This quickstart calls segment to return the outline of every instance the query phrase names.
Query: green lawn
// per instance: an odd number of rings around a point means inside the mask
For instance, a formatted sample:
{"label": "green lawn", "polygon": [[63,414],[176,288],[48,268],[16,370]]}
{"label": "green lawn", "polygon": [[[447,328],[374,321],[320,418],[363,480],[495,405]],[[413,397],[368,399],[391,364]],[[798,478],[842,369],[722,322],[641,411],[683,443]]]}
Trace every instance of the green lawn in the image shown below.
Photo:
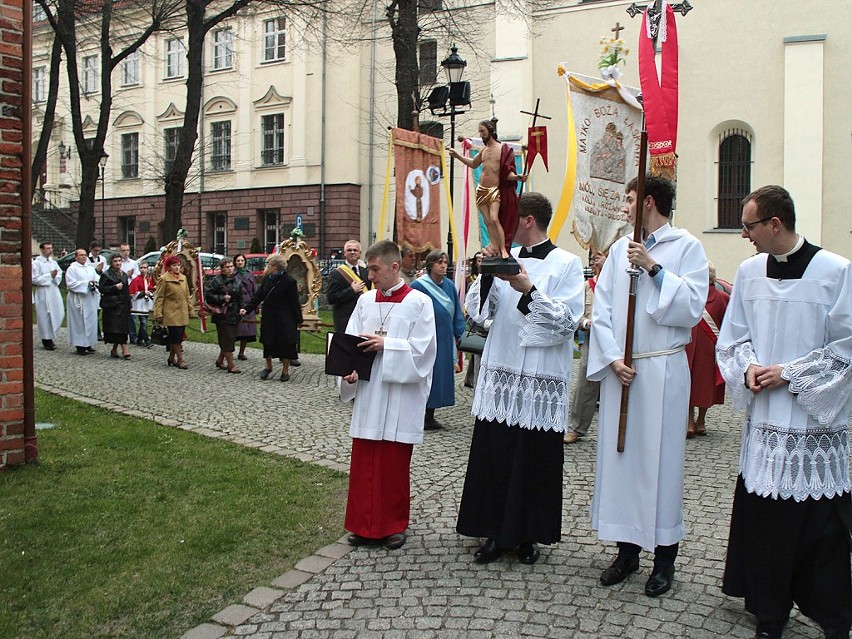
{"label": "green lawn", "polygon": [[40,466],[27,466],[0,474],[0,593],[5,609],[0,618],[0,638],[176,637],[231,603],[236,603],[252,588],[267,584],[302,558],[341,536],[347,476],[318,467],[103,410],[39,391],[36,397],[37,421],[55,423],[55,429],[39,431]]}

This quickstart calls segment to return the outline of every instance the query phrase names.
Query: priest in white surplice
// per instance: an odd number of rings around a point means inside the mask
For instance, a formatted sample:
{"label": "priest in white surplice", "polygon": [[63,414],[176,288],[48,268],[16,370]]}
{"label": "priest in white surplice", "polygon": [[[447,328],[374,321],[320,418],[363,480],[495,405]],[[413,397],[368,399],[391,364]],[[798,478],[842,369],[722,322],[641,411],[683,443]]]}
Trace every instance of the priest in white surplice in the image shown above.
{"label": "priest in white surplice", "polygon": [[[685,345],[691,340],[691,329],[701,319],[708,291],[708,262],[700,242],[686,231],[669,224],[675,187],[663,178],[647,176],[642,207],[643,242],[633,242],[631,237],[620,238],[612,247],[596,286],[587,374],[588,379],[601,382],[601,389],[595,489],[591,509],[592,525],[601,540],[618,542],[618,557],[599,577],[603,585],[617,584],[639,568],[640,549],[654,553],[654,567],[645,587],[645,595],[657,596],[671,589],[679,541],[684,537],[683,498],[685,437],[690,381]],[[631,262],[644,270],[637,282],[633,367],[623,364],[629,285],[627,270]],[[630,388],[624,453],[617,453],[617,436],[623,385]],[[636,212],[636,178],[627,185],[626,212],[632,223]]]}
{"label": "priest in white surplice", "polygon": [[346,332],[367,338],[361,345],[367,351],[376,352],[369,380],[359,380],[356,370],[341,380],[340,393],[344,401],[354,401],[350,433],[352,440],[349,492],[344,527],[351,532],[347,540],[353,545],[383,544],[389,549],[397,549],[405,543],[410,511],[410,462],[414,444],[422,444],[426,404],[429,396],[437,346],[433,304],[428,296],[409,287],[400,276],[400,251],[393,242],[385,240],[372,245],[365,254],[369,278],[375,288],[360,295],[348,322]]}
{"label": "priest in white surplice", "polygon": [[69,343],[76,348],[77,354],[84,355],[95,352],[93,346],[97,341],[98,326],[97,321],[100,297],[97,286],[100,276],[89,259],[84,249],[76,249],[75,254],[75,260],[68,268],[65,275],[67,292],[67,323]]}
{"label": "priest in white surplice", "polygon": [[[560,541],[562,520],[563,438],[566,427],[572,360],[573,336],[584,309],[582,264],[578,257],[556,247],[546,236],[552,213],[551,203],[540,193],[524,193],[519,201],[519,225],[514,239],[523,246],[510,251],[523,268],[517,276],[479,276],[466,295],[466,309],[472,320],[480,324],[493,319],[481,361],[471,412],[476,418],[456,530],[463,535],[487,539],[474,554],[475,561],[485,563],[498,559],[504,551],[516,548],[520,563],[535,564],[540,554],[537,543],[550,544]],[[500,254],[494,247],[485,247],[485,256]]]}
{"label": "priest in white surplice", "polygon": [[41,254],[32,261],[32,269],[33,301],[36,311],[38,330],[43,346],[47,350],[55,350],[54,341],[62,324],[65,314],[62,298],[59,288],[62,278],[62,272],[58,264],[52,257],[52,243],[44,242],[39,245]]}
{"label": "priest in white surplice", "polygon": [[723,586],[725,594],[745,598],[745,608],[757,618],[757,637],[780,638],[794,601],[802,613],[818,622],[827,639],[848,638],[852,621],[852,583],[849,558],[851,521],[849,423],[852,392],[852,267],[847,259],[813,245],[795,231],[795,208],[789,193],[780,186],[765,186],[746,196],[742,213],[743,236],[752,242],[758,254],[744,261],[737,272],[732,297],[716,346],[718,364],[732,396],[735,409],[746,409]]}

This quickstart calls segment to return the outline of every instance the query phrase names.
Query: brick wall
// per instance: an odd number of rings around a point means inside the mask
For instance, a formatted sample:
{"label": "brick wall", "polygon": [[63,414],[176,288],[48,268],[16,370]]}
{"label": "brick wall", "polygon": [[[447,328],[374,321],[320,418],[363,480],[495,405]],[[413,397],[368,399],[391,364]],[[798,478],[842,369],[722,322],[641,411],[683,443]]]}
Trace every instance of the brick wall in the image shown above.
{"label": "brick wall", "polygon": [[[305,226],[312,225],[316,233],[305,238],[313,249],[319,249],[319,185],[297,186],[219,191],[203,193],[200,208],[197,194],[189,193],[185,196],[182,220],[190,241],[201,246],[204,251],[211,249],[212,235],[210,215],[222,212],[227,213],[227,253],[248,252],[253,238],[257,237],[263,242],[263,231],[259,211],[273,209],[280,211],[281,231],[280,240],[286,239],[288,230],[295,222],[295,215],[302,215]],[[120,241],[121,218],[131,216],[136,217],[136,243],[134,255],[141,255],[148,237],[153,236],[159,245],[171,240],[162,236],[158,225],[163,220],[164,196],[149,196],[106,200],[104,206],[107,245],[114,246]],[[326,185],[326,234],[325,241],[326,253],[341,248],[347,240],[360,237],[360,186],[351,184]],[[100,202],[96,202],[96,223],[100,224]],[[247,220],[246,228],[238,228],[237,219]],[[148,230],[141,230],[147,225]]]}
{"label": "brick wall", "polygon": [[21,185],[22,127],[20,118],[22,79],[22,28],[23,20],[21,0],[0,0],[0,468],[24,463],[23,414],[23,351],[22,346],[24,325],[21,315],[22,293],[21,248]]}

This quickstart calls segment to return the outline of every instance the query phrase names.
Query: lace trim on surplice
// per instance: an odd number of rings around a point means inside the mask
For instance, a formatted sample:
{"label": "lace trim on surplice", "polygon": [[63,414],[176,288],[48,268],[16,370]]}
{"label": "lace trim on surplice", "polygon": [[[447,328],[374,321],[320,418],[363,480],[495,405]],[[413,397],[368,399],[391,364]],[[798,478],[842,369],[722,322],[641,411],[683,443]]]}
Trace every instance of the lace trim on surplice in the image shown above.
{"label": "lace trim on surplice", "polygon": [[852,390],[852,366],[850,362],[826,347],[812,351],[805,356],[783,365],[782,378],[789,381],[789,391],[794,393],[801,408],[823,425],[831,424],[840,411],[846,409]]}
{"label": "lace trim on surplice", "polygon": [[741,447],[740,470],[749,491],[760,496],[801,501],[807,498],[834,497],[850,490],[849,465],[849,430],[847,424],[839,424],[803,429],[786,428],[770,424],[752,422],[749,418]]}
{"label": "lace trim on surplice", "polygon": [[529,313],[526,317],[520,331],[520,344],[525,347],[545,347],[564,342],[572,337],[577,325],[577,319],[572,316],[569,306],[565,303],[551,298],[537,290],[532,292],[532,301],[529,306]]}
{"label": "lace trim on surplice", "polygon": [[477,384],[477,389],[472,407],[472,414],[484,420],[499,421],[529,429],[564,431],[566,419],[568,389],[565,380],[554,376],[538,375],[534,377],[503,367],[491,367],[485,369]]}
{"label": "lace trim on surplice", "polygon": [[724,347],[716,347],[716,361],[722,376],[725,380],[732,397],[733,409],[738,410],[746,409],[753,395],[751,391],[745,385],[745,372],[751,364],[758,364],[751,342],[743,342]]}

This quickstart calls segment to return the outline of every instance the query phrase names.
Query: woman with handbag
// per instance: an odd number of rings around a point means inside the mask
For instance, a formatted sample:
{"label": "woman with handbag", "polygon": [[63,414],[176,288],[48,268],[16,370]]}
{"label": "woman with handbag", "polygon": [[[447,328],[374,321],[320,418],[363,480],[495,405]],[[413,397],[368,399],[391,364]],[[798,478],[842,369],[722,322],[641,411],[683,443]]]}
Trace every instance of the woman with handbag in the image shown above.
{"label": "woman with handbag", "polygon": [[120,344],[124,359],[130,359],[130,355],[127,344],[131,305],[128,277],[121,269],[122,259],[121,255],[117,253],[110,258],[110,266],[101,274],[98,286],[101,295],[100,304],[102,311],[102,319],[104,343],[112,343],[111,358],[119,358],[117,349]]}
{"label": "woman with handbag", "polygon": [[[237,325],[236,336],[240,343],[238,359],[242,361],[248,360],[245,354],[246,348],[248,343],[256,341],[257,335],[257,329],[256,314],[253,312],[241,318],[240,324]],[[240,280],[242,287],[242,300],[250,300],[254,295],[256,291],[256,284],[254,275],[247,267],[247,257],[243,254],[237,254],[234,258],[235,271],[236,277]]]}
{"label": "woman with handbag", "polygon": [[441,424],[434,419],[435,408],[455,405],[455,383],[454,379],[455,367],[458,357],[456,342],[462,335],[465,325],[461,310],[461,306],[457,290],[452,281],[445,277],[448,265],[448,258],[446,253],[438,249],[432,251],[426,256],[424,264],[425,274],[412,282],[411,287],[426,294],[432,299],[435,316],[437,343],[437,356],[434,364],[431,391],[427,402],[424,423],[424,430],[434,430],[442,428]]}
{"label": "woman with handbag", "polygon": [[243,317],[255,310],[262,304],[262,310],[260,326],[260,340],[263,345],[263,355],[266,361],[266,366],[260,376],[263,381],[272,375],[272,359],[277,358],[282,361],[283,367],[279,380],[285,382],[290,379],[289,372],[290,360],[298,358],[299,326],[303,321],[296,280],[286,272],[286,260],[281,254],[274,254],[267,259],[267,265],[261,285],[252,298],[239,312]]}
{"label": "woman with handbag", "polygon": [[195,315],[186,276],[181,273],[181,263],[179,258],[174,255],[167,256],[163,263],[164,272],[157,282],[155,292],[155,303],[152,315],[152,320],[163,324],[168,330],[168,336],[169,356],[167,362],[168,366],[176,366],[183,371],[188,368],[184,362],[182,345],[185,329],[191,317]]}
{"label": "woman with handbag", "polygon": [[225,257],[220,262],[220,274],[209,281],[204,292],[205,310],[211,313],[213,322],[217,328],[217,335],[220,351],[215,364],[217,368],[236,374],[242,373],[234,364],[233,357],[235,346],[237,327],[240,321],[240,311],[242,300],[242,283],[235,273],[235,264],[233,259]]}

